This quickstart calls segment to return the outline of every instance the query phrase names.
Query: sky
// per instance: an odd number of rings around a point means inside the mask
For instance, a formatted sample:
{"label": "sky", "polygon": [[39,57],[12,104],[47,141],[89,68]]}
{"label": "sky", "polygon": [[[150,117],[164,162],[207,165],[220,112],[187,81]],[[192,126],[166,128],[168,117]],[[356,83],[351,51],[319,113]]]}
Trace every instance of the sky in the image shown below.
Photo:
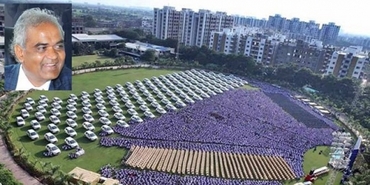
{"label": "sky", "polygon": [[103,0],[74,0],[71,2],[87,2],[90,4],[97,4],[99,1],[101,4],[128,7],[162,8],[164,6],[172,6],[179,10],[182,8],[190,8],[196,11],[200,9],[207,9],[213,11],[220,11],[227,12],[228,15],[233,15],[250,16],[258,18],[263,18],[267,19],[271,15],[279,14],[283,17],[289,19],[296,17],[303,21],[313,20],[321,25],[326,23],[333,22],[337,25],[341,26],[341,32],[353,34],[370,36],[370,12],[368,6],[367,0],[283,0],[203,0]]}

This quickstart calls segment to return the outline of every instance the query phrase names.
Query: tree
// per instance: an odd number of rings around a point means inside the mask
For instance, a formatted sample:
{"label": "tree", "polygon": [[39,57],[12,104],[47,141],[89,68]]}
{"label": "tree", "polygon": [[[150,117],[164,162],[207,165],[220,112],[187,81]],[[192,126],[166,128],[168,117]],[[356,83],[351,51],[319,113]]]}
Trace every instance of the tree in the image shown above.
{"label": "tree", "polygon": [[152,62],[155,61],[156,57],[155,52],[155,50],[154,50],[149,49],[145,51],[143,55],[141,55],[141,59],[148,62]]}
{"label": "tree", "polygon": [[87,27],[96,27],[96,22],[94,18],[90,15],[85,16],[83,17],[84,19],[84,26]]}

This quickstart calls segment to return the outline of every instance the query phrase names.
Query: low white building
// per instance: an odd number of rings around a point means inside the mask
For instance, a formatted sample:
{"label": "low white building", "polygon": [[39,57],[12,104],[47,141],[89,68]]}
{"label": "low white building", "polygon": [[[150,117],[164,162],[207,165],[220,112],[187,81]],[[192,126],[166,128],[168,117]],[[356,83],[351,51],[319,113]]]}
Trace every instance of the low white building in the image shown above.
{"label": "low white building", "polygon": [[140,42],[137,42],[133,43],[125,43],[125,48],[129,50],[131,52],[140,54],[140,55],[144,53],[145,51],[150,50],[154,50],[157,56],[165,54],[175,54],[175,52],[174,48],[172,48],[161,46],[145,43]]}

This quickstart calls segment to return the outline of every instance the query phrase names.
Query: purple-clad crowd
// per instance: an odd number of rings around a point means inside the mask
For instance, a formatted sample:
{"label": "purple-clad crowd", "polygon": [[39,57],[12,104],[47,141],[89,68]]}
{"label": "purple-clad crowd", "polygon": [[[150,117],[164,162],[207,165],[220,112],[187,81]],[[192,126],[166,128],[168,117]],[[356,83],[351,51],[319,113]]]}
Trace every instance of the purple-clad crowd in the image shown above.
{"label": "purple-clad crowd", "polygon": [[130,169],[116,169],[109,165],[107,165],[101,168],[101,172],[102,176],[112,178],[119,179],[121,184],[130,185],[144,185],[148,184],[153,185],[181,185],[185,184],[200,185],[208,184],[217,185],[222,185],[226,184],[231,185],[281,185],[281,183],[277,181],[263,181],[241,180],[224,179],[216,178],[212,178],[204,176],[182,176],[174,174],[170,174],[161,172],[149,171],[142,171]]}
{"label": "purple-clad crowd", "polygon": [[[151,119],[139,124],[133,124],[127,128],[115,126],[114,131],[124,137],[103,137],[99,142],[104,146],[116,146],[128,148],[134,145],[164,148],[228,152],[280,156],[289,164],[298,178],[304,175],[302,163],[304,153],[309,149],[318,145],[330,145],[333,138],[331,134],[335,128],[329,119],[322,123],[332,126],[327,128],[310,128],[295,119],[269,98],[261,91],[232,90],[205,100],[197,102],[178,111],[165,114],[155,119]],[[193,176],[178,176],[159,172],[139,171],[124,169],[118,169],[112,174],[124,184],[138,184],[142,181],[146,184],[157,184],[181,184],[253,184],[280,184],[279,182],[247,181],[242,181]],[[279,88],[268,87],[270,94],[275,89],[277,93],[281,93]],[[136,178],[126,178],[129,173],[137,174]],[[103,172],[103,176],[111,173]]]}

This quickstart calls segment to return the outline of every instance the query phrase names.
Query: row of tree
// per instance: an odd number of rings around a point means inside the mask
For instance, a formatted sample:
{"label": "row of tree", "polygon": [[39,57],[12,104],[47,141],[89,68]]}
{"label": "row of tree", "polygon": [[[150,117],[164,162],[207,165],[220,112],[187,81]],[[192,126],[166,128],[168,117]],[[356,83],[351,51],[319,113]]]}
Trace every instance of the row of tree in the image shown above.
{"label": "row of tree", "polygon": [[17,182],[14,178],[13,174],[9,170],[5,168],[3,164],[0,164],[0,183],[6,185],[21,185],[21,183]]}

